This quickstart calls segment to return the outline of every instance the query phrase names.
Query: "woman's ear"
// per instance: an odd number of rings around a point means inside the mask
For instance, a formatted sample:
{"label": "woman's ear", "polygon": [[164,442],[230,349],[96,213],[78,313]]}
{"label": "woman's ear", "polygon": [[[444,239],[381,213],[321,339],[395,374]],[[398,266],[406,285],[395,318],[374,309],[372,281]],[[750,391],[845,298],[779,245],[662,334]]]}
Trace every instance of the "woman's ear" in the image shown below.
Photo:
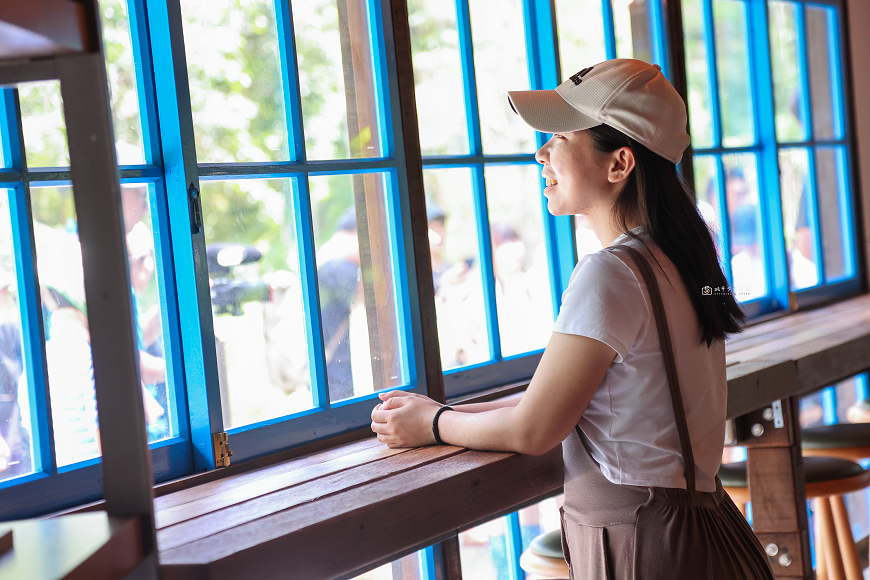
{"label": "woman's ear", "polygon": [[610,153],[610,164],[608,170],[608,181],[612,183],[619,183],[625,181],[630,175],[634,169],[635,165],[635,160],[633,152],[630,147],[622,147]]}

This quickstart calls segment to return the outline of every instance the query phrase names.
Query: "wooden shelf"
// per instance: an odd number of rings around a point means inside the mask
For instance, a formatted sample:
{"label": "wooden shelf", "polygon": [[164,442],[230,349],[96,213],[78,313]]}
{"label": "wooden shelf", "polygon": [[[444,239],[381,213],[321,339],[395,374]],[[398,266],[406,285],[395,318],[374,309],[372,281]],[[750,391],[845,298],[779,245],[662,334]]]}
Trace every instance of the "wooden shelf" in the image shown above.
{"label": "wooden shelf", "polygon": [[138,518],[111,518],[103,511],[37,520],[29,520],[2,523],[4,529],[12,529],[14,537],[14,547],[0,558],[0,580],[73,580],[98,579],[105,580],[125,578],[143,559],[142,529]]}
{"label": "wooden shelf", "polygon": [[51,56],[85,51],[89,48],[85,9],[83,5],[71,0],[27,0],[0,3],[0,59],[19,59]]}

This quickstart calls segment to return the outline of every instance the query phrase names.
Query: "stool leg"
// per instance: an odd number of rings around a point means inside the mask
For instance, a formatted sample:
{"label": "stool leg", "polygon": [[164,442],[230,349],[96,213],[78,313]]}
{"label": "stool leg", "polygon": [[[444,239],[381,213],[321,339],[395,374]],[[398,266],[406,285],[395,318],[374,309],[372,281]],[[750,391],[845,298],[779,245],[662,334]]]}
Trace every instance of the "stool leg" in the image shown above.
{"label": "stool leg", "polygon": [[845,570],[843,564],[837,540],[836,530],[830,501],[828,497],[819,497],[819,515],[822,519],[820,545],[825,552],[824,557],[829,580],[846,580]]}
{"label": "stool leg", "polygon": [[847,580],[863,580],[863,575],[857,550],[848,519],[848,515],[842,495],[830,496],[831,504],[838,542],[842,556]]}
{"label": "stool leg", "polygon": [[825,525],[825,520],[822,516],[821,509],[821,498],[816,497],[813,501],[813,513],[815,516],[815,531],[816,535],[815,539],[816,549],[816,580],[828,580],[828,567],[825,561],[825,544],[822,539],[828,531]]}

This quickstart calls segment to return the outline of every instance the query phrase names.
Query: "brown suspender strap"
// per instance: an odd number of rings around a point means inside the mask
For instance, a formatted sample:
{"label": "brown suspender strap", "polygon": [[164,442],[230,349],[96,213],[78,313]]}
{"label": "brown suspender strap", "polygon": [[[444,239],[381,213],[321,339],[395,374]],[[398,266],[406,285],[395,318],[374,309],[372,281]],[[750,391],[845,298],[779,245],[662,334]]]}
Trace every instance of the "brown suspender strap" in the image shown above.
{"label": "brown suspender strap", "polygon": [[655,275],[647,260],[640,251],[625,245],[611,246],[611,249],[624,251],[631,257],[637,266],[645,282],[652,306],[665,366],[680,443],[682,451],[687,488],[690,492],[695,490],[695,466],[684,407],[679,384],[675,359],[664,307],[659,288]]}

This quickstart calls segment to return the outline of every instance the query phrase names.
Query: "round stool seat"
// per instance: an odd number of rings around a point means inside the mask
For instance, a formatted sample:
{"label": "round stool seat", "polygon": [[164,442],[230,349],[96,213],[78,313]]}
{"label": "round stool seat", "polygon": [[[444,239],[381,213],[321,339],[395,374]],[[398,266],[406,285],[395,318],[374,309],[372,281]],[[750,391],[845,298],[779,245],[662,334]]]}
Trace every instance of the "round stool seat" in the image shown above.
{"label": "round stool seat", "polygon": [[[810,456],[803,459],[806,485],[806,494],[808,498],[847,493],[861,489],[870,485],[870,471],[865,470],[858,464],[853,461],[829,457],[818,457]],[[719,472],[720,479],[723,486],[736,502],[741,501],[745,503],[749,501],[747,482],[746,461],[722,465]]]}
{"label": "round stool seat", "polygon": [[856,461],[870,456],[870,423],[858,423],[854,424],[841,424],[808,428],[801,431],[802,437],[802,452],[804,456],[814,456],[821,455]]}
{"label": "round stool seat", "polygon": [[561,540],[561,530],[557,529],[540,535],[533,540],[529,546],[529,551],[539,556],[550,558],[562,559],[564,556]]}
{"label": "round stool seat", "polygon": [[527,550],[522,553],[520,560],[520,566],[530,580],[564,579],[569,577],[569,571],[567,563],[564,558],[561,541],[561,530],[557,529],[543,534],[534,539]]}
{"label": "round stool seat", "polygon": [[839,447],[849,447],[870,446],[870,423],[860,423],[854,424],[848,423],[807,428],[801,430],[802,444],[803,449],[829,449]]}

